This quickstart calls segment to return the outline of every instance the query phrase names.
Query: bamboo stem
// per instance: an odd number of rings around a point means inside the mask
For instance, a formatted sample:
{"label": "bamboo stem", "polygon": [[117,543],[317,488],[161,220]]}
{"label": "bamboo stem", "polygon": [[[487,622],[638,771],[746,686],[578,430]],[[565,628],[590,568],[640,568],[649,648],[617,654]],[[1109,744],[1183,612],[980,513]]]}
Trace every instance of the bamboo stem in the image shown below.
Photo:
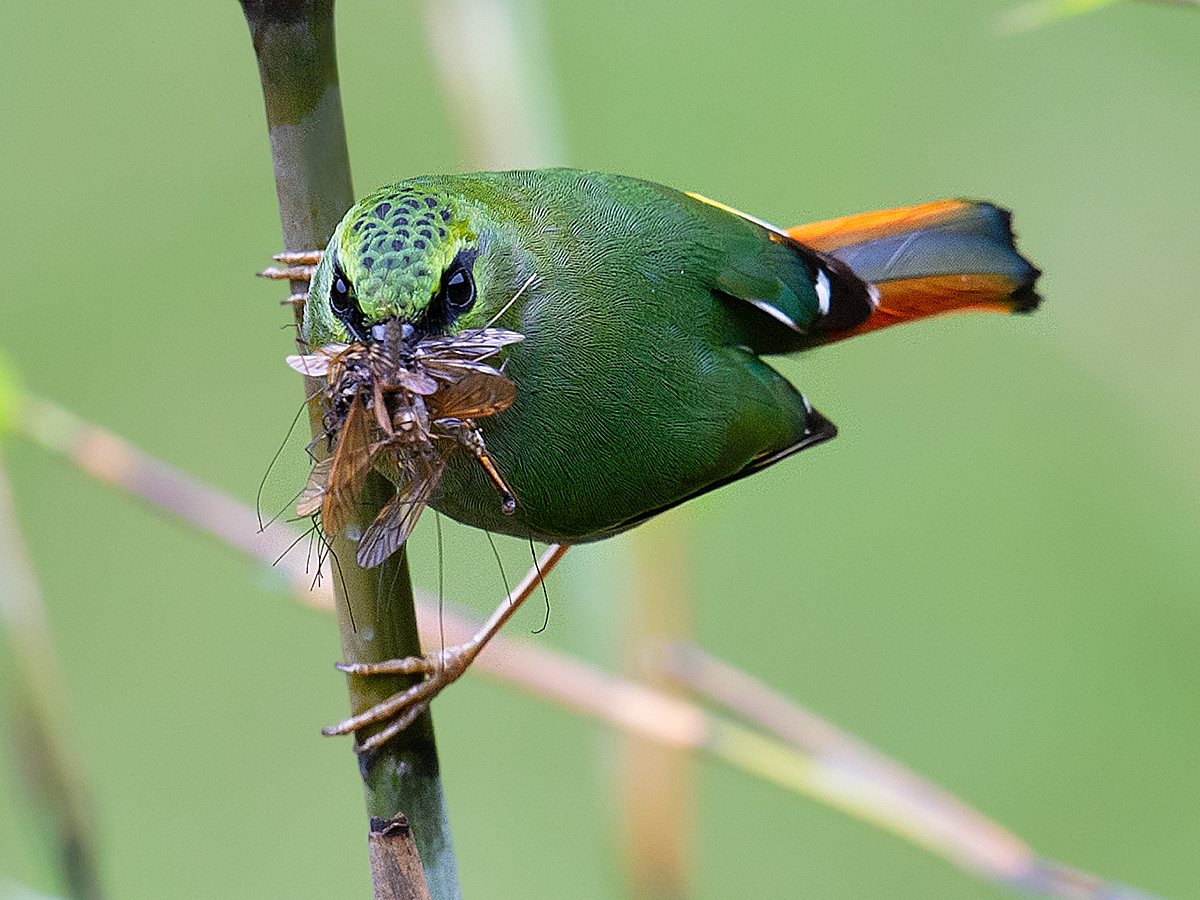
{"label": "bamboo stem", "polygon": [[[430,900],[419,857],[409,822],[402,816],[388,820],[372,817],[369,839],[372,881],[376,900]],[[396,892],[398,886],[403,892]]]}
{"label": "bamboo stem", "polygon": [[[338,81],[333,24],[333,0],[242,0],[260,70],[286,251],[323,249],[339,219],[354,201]],[[389,821],[402,813],[410,823],[432,897],[436,900],[456,900],[460,896],[455,860],[442,791],[431,716],[426,711],[412,726],[375,752],[359,758],[368,815]],[[342,535],[333,542],[336,604],[344,658],[347,662],[372,662],[421,654],[407,557],[403,550],[370,572],[355,565],[355,546]],[[415,682],[413,676],[348,677],[352,713],[358,713]],[[369,483],[359,508],[364,529],[388,498],[388,485],[376,476]],[[376,897],[418,895],[409,885],[376,885]],[[312,403],[309,416],[315,435],[320,425],[321,411]],[[404,867],[392,867],[388,871],[401,878]],[[305,385],[311,397],[315,385]],[[293,291],[304,288],[293,281]]]}

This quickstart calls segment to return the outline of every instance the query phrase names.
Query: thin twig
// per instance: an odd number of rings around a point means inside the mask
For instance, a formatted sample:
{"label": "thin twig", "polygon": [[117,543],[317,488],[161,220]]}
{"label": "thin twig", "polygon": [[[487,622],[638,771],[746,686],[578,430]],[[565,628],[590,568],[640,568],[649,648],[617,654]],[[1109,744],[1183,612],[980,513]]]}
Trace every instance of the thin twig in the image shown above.
{"label": "thin twig", "polygon": [[[894,833],[937,854],[966,871],[1023,892],[1065,900],[1155,900],[1152,895],[1084,873],[1039,856],[1016,836],[904,767],[800,707],[714,659],[703,678],[682,667],[676,673],[779,737],[763,734],[706,711],[701,706],[602,671],[565,654],[499,634],[478,657],[471,669],[621,730],[670,747],[706,753],[738,769],[807,796]],[[478,630],[478,619],[432,596],[418,595],[417,614],[423,642],[430,645],[465,642]],[[125,444],[92,425],[85,426],[110,438],[71,448],[70,442],[44,443],[67,454],[87,471],[125,489],[140,482],[135,477],[113,478],[111,468],[87,459],[88,449]],[[154,497],[139,495],[155,503],[174,488],[165,481]],[[242,540],[231,545],[271,561]],[[187,477],[179,486],[184,493],[202,485]],[[14,427],[29,433],[24,417],[18,415]],[[747,691],[751,699],[743,701],[728,694]],[[305,574],[296,591],[303,590],[309,576]],[[201,520],[187,519],[202,528]]]}
{"label": "thin twig", "polygon": [[[635,735],[672,747],[704,752],[741,770],[810,797],[913,842],[974,875],[981,876],[1019,892],[1067,900],[1156,900],[1151,894],[1100,878],[1038,855],[1019,838],[928,781],[783,697],[794,727],[781,729],[791,746],[738,725],[689,702],[604,672],[563,653],[500,635],[476,660],[474,671],[523,688],[527,692]],[[428,641],[443,628],[449,641],[465,640],[475,626],[467,614],[448,603],[440,623],[427,600],[418,607],[422,630]],[[711,671],[743,688],[750,677],[708,656]],[[714,696],[735,692],[716,687]],[[924,793],[933,799],[926,804],[919,800]],[[679,677],[688,673],[672,668]],[[762,701],[756,694],[751,706]]]}
{"label": "thin twig", "polygon": [[288,552],[299,536],[293,529],[282,526],[260,530],[257,515],[242,502],[141,450],[111,432],[86,421],[60,406],[29,393],[19,399],[13,425],[39,444],[66,457],[90,475],[133,494],[157,508],[175,514],[205,534],[213,535],[225,544],[273,565],[284,575],[297,598],[308,605],[332,608],[333,593],[327,565],[324,573],[312,571],[304,553]]}
{"label": "thin twig", "polygon": [[1114,884],[1039,856],[1017,836],[926,779],[797,704],[751,676],[689,644],[676,643],[664,646],[663,669],[687,684],[702,697],[717,702],[808,756],[822,768],[820,789],[844,795],[846,803],[857,807],[856,815],[947,858],[964,869],[1017,890],[1073,900],[1133,900],[1150,896],[1134,889]]}

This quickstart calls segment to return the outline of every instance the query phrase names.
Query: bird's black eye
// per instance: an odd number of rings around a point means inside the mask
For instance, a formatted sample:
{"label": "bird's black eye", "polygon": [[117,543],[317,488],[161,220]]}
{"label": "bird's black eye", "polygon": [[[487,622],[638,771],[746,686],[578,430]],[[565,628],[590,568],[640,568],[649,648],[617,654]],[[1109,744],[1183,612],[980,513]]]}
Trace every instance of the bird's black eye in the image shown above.
{"label": "bird's black eye", "polygon": [[475,285],[471,269],[472,257],[464,259],[464,254],[460,254],[445,271],[439,293],[443,307],[448,319],[452,320],[466,312],[472,307],[475,299]]}
{"label": "bird's black eye", "polygon": [[330,292],[330,305],[333,312],[340,317],[349,313],[354,306],[354,302],[351,297],[349,283],[339,266],[335,265]]}
{"label": "bird's black eye", "polygon": [[331,311],[346,327],[356,341],[365,341],[367,332],[364,316],[353,295],[350,282],[339,264],[335,259],[330,286],[329,301]]}

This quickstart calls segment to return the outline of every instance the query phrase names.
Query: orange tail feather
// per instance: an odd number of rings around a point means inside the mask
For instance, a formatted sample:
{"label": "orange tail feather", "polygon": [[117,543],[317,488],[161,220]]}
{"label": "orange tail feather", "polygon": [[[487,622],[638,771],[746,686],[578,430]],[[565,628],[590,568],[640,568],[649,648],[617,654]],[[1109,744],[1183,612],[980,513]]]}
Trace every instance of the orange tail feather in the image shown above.
{"label": "orange tail feather", "polygon": [[1041,300],[1033,288],[1040,273],[1014,247],[1009,214],[990,204],[959,200],[944,200],[915,206],[848,216],[788,229],[788,235],[809,247],[843,260],[861,277],[873,283],[879,291],[879,306],[866,321],[856,327],[828,333],[826,341],[834,341],[908,321],[957,312],[1030,312]]}

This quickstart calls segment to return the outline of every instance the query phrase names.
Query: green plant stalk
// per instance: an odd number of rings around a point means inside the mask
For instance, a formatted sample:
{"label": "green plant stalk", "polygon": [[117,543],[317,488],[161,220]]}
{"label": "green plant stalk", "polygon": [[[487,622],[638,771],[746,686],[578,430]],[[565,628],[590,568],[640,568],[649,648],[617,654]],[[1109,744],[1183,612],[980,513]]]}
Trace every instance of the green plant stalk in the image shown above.
{"label": "green plant stalk", "polygon": [[[682,900],[692,895],[690,858],[694,761],[686,749],[659,744],[629,733],[625,738],[616,788],[622,801],[622,854],[629,895],[646,900]],[[639,527],[632,540],[630,600],[623,614],[624,672],[631,679],[668,694],[682,686],[661,666],[661,645],[687,640],[691,620],[686,531],[677,517],[659,517]]]}
{"label": "green plant stalk", "polygon": [[12,665],[0,667],[0,684],[4,684],[0,706],[0,747],[8,751],[17,775],[28,793],[34,816],[57,860],[64,896],[78,900],[101,900],[104,896],[97,865],[95,834],[90,815],[90,796],[81,765],[67,739],[63,676],[49,629],[39,589],[18,526],[7,476],[0,460],[0,662],[8,649]]}
{"label": "green plant stalk", "polygon": [[[332,0],[242,0],[261,75],[286,250],[322,249],[353,198],[336,62]],[[431,715],[427,712],[377,752],[360,759],[368,815],[389,819],[403,812],[411,825],[433,900],[456,900],[460,895],[455,861],[442,790]],[[364,571],[355,564],[355,546],[343,536],[332,543],[336,559],[334,585],[343,654],[346,662],[373,662],[421,654],[411,581],[405,552],[399,552],[378,568]],[[348,677],[352,713],[359,713],[418,680],[414,676],[364,677]],[[367,525],[389,495],[386,484],[378,477],[369,482],[360,510],[362,528]],[[310,420],[315,435],[323,432],[320,410],[310,403]]]}

